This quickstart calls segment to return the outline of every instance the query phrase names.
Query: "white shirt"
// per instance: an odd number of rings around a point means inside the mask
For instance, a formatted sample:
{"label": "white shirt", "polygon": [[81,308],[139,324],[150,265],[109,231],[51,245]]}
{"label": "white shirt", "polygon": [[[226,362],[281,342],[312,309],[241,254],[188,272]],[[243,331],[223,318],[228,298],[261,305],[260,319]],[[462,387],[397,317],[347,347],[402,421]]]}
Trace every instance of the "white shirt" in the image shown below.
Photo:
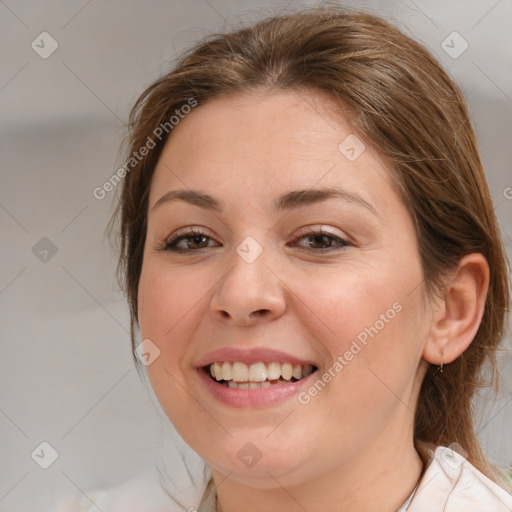
{"label": "white shirt", "polygon": [[[449,448],[439,447],[431,455],[431,459],[418,486],[397,512],[512,512],[512,496],[484,475],[460,455]],[[161,487],[157,478],[148,475],[128,482],[114,489],[87,495],[96,502],[92,507],[89,500],[83,500],[81,505],[66,509],[59,509],[60,512],[95,512],[99,509],[104,512],[215,512],[215,488],[205,483],[176,491],[171,498]]]}

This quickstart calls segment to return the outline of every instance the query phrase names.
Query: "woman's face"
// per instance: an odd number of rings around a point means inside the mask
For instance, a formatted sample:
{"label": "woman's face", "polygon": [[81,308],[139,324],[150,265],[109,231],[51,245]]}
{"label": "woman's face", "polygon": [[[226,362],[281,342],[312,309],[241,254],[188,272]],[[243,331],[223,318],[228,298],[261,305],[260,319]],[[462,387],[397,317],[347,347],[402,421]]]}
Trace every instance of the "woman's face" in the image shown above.
{"label": "woman's face", "polygon": [[316,92],[283,92],[270,95],[218,98],[196,108],[175,127],[157,164],[150,191],[147,234],[139,291],[139,317],[142,339],[148,339],[148,374],[159,401],[182,437],[217,471],[259,487],[298,483],[357,460],[364,453],[381,453],[383,447],[412,440],[413,412],[424,365],[419,362],[430,323],[421,306],[422,276],[412,219],[392,186],[389,170],[368,143],[364,147],[329,96]]}

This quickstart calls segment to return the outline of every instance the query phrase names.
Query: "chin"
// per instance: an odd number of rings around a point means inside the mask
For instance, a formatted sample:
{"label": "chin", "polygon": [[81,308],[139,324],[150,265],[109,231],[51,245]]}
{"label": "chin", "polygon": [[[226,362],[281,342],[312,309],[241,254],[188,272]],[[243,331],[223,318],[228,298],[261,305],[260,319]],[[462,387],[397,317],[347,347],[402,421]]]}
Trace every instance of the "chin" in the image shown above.
{"label": "chin", "polygon": [[[311,443],[305,444],[297,441],[297,437],[283,436],[277,436],[272,440],[273,434],[268,437],[246,434],[232,438],[226,439],[224,443],[215,443],[215,449],[211,450],[213,445],[197,447],[196,450],[211,467],[235,480],[260,488],[274,488],[276,484],[272,477],[278,480],[284,478],[288,481],[293,473],[297,473],[299,468],[303,471],[312,457],[311,448]],[[296,440],[292,444],[286,444],[282,441],[283,437]],[[267,436],[271,429],[267,429]],[[306,451],[306,446],[310,447]]]}

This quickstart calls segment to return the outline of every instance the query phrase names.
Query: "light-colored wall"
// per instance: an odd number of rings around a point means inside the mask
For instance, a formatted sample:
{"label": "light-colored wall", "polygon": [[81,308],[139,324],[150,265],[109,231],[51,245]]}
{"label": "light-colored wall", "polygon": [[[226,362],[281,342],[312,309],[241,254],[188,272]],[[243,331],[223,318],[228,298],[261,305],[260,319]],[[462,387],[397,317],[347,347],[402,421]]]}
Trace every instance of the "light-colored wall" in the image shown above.
{"label": "light-colored wall", "polygon": [[[0,3],[0,77],[1,140],[0,155],[0,218],[1,236],[0,303],[1,318],[0,387],[0,511],[27,512],[51,509],[56,494],[118,483],[150,466],[160,444],[159,417],[133,366],[129,344],[127,307],[114,282],[114,255],[103,235],[110,211],[112,194],[100,201],[92,194],[119,166],[117,154],[128,109],[140,92],[168,67],[168,61],[199,36],[222,29],[240,13],[247,22],[288,3],[276,1],[195,0],[123,1],[8,1]],[[512,116],[512,58],[511,2],[494,0],[350,2],[343,5],[363,6],[396,19],[401,27],[431,49],[463,87],[469,101],[509,255],[512,229],[512,199],[503,192],[512,186],[510,132]],[[498,462],[512,464],[512,395],[510,383],[512,364],[510,358],[503,362],[505,385],[504,394],[494,407],[483,401],[478,408],[487,415],[478,422],[487,453]],[[48,441],[60,455],[48,470],[41,469],[30,456],[42,441]],[[440,45],[453,30],[459,32],[470,46],[458,59],[451,58]],[[58,49],[45,60],[30,46],[35,39],[42,54],[52,46],[48,38],[42,45],[36,37],[45,30],[58,42]]]}

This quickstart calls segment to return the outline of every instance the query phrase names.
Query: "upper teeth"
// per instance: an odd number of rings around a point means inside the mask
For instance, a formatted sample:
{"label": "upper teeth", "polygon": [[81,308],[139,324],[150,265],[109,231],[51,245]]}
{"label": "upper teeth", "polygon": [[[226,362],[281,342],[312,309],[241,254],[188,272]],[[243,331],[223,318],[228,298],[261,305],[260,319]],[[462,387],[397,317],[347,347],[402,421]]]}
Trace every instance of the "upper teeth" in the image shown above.
{"label": "upper teeth", "polygon": [[313,370],[312,365],[303,365],[297,364],[272,362],[267,364],[260,362],[248,365],[242,362],[216,362],[210,365],[210,373],[217,381],[224,380],[228,381],[232,380],[238,382],[262,382],[266,380],[277,380],[281,378],[289,381],[293,377],[296,379],[300,379],[310,374]]}

